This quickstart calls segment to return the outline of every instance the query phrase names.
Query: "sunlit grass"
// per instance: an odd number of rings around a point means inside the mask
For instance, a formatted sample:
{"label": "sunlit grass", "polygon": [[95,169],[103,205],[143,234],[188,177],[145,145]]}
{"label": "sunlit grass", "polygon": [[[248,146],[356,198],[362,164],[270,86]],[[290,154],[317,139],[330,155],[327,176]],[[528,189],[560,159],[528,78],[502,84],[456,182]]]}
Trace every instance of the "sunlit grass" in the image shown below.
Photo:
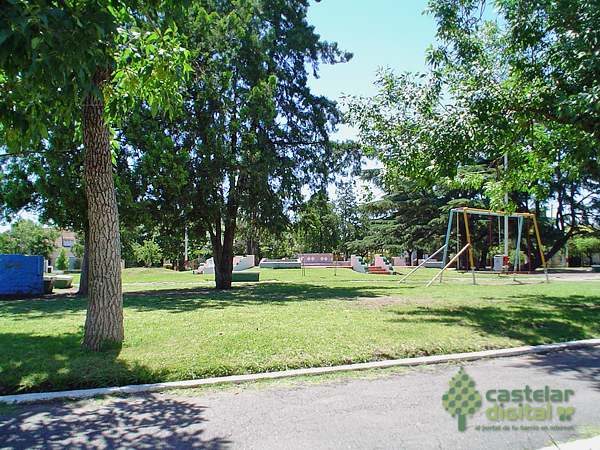
{"label": "sunlit grass", "polygon": [[212,276],[153,269],[126,269],[123,277],[124,283],[143,283],[125,286],[125,342],[120,352],[90,353],[80,346],[85,318],[85,299],[68,297],[46,300],[0,302],[0,390],[2,394],[178,380],[370,361],[393,358],[471,351],[573,340],[600,336],[600,284],[575,282],[540,283],[539,278],[512,285],[512,277],[492,275],[478,277],[479,284],[473,287],[470,274],[448,273],[443,282],[425,289],[425,282],[438,272],[434,268],[421,271],[415,281],[399,284],[400,276],[359,274],[348,269],[320,269],[308,268],[303,275],[301,270],[261,270],[260,283],[239,283],[230,291],[215,291]]}

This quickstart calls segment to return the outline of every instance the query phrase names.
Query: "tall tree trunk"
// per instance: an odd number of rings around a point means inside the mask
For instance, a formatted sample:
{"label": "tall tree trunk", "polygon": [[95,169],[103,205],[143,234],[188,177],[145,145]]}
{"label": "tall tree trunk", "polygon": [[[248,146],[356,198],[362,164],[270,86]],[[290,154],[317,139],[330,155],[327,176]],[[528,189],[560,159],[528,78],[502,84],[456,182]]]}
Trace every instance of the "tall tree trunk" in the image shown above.
{"label": "tall tree trunk", "polygon": [[[481,270],[485,270],[487,264],[490,260],[489,259],[489,248],[485,245],[482,249],[481,256],[478,263],[478,268]],[[493,267],[493,264],[490,266]]]}
{"label": "tall tree trunk", "polygon": [[210,223],[208,227],[211,238],[215,268],[215,283],[217,289],[230,289],[232,284],[232,280],[234,249],[234,241],[237,224],[237,218],[239,205],[237,199],[239,194],[236,190],[241,189],[241,184],[236,184],[235,177],[231,176],[229,181],[230,185],[230,196],[227,202],[224,215],[226,219],[222,220],[220,215],[213,218],[214,222],[214,231]]}
{"label": "tall tree trunk", "polygon": [[[84,335],[84,344],[92,350],[99,350],[120,346],[124,337],[122,292],[120,259],[120,239],[118,214],[113,175],[109,128],[105,122],[104,114],[105,104],[103,98],[91,94],[85,99],[82,111],[82,125],[84,149],[83,162],[88,209],[89,231],[88,247],[89,261],[89,277],[87,311]],[[94,84],[101,90],[109,75],[108,70],[99,69],[94,76]]]}
{"label": "tall tree trunk", "polygon": [[221,240],[221,233],[218,233],[211,235],[215,268],[215,284],[217,289],[230,289],[232,285],[233,259],[234,255],[233,248],[233,244],[235,231],[231,229],[233,227],[229,226],[226,227]]}
{"label": "tall tree trunk", "polygon": [[[566,234],[556,240],[548,252],[543,255],[547,263],[553,257],[566,245],[569,239],[580,234],[580,229],[575,229],[571,228]],[[531,268],[529,264],[525,264],[525,270],[529,270],[533,271],[543,266],[539,252],[539,248],[537,245],[535,235],[532,238]]]}
{"label": "tall tree trunk", "polygon": [[77,295],[82,296],[88,296],[89,264],[89,251],[88,253],[89,245],[89,231],[84,229],[84,251],[81,268],[80,281],[78,290]]}

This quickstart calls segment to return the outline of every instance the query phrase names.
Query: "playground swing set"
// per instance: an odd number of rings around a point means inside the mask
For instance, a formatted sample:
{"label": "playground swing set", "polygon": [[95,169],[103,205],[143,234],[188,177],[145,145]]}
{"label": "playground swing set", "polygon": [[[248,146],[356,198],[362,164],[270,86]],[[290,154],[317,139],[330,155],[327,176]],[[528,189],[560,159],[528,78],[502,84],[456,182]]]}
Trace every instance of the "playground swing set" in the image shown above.
{"label": "playground swing set", "polygon": [[[538,226],[535,215],[528,213],[514,213],[464,207],[451,209],[449,218],[445,244],[400,280],[402,282],[407,279],[410,275],[423,266],[443,250],[442,262],[444,264],[439,273],[427,284],[427,288],[438,278],[442,281],[443,272],[456,262],[461,255],[468,251],[468,264],[473,276],[473,284],[476,284],[475,268],[471,237],[469,226],[469,215],[487,216],[489,224],[489,238],[490,250],[493,246],[492,217],[498,217],[498,243],[502,241],[500,219],[504,217],[505,244],[504,255],[495,255],[490,251],[490,267],[493,273],[500,274],[513,274],[513,282],[516,278],[516,274],[532,273],[529,271],[521,271],[520,246],[523,235],[523,223],[527,223],[527,241],[529,268],[531,264],[531,238],[530,219],[533,224],[542,263],[546,280],[549,284],[546,262],[543,252]],[[508,221],[511,217],[517,219],[518,236],[516,241],[515,256],[513,268],[509,271],[508,240]],[[453,222],[453,218],[456,213],[456,233],[457,251],[453,258],[446,264]],[[461,241],[460,224],[461,216],[463,217],[466,244],[460,249]],[[457,261],[457,270],[459,265]]]}

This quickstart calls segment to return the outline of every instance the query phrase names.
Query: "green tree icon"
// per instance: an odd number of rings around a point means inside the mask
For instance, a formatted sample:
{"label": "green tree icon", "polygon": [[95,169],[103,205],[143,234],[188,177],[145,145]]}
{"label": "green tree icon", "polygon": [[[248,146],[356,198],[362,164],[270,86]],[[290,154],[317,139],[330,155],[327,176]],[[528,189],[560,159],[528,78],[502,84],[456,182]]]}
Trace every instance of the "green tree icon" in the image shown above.
{"label": "green tree icon", "polygon": [[454,418],[458,414],[458,431],[466,431],[466,416],[472,417],[475,412],[481,407],[482,401],[481,395],[474,389],[475,383],[466,373],[462,366],[458,373],[449,383],[450,389],[442,396],[442,404],[446,410],[450,412]]}

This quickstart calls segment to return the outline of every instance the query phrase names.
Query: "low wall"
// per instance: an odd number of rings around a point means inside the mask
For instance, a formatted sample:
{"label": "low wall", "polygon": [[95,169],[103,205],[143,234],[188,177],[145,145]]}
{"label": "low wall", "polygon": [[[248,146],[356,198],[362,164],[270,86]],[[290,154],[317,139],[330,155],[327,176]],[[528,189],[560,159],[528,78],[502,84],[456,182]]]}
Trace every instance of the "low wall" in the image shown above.
{"label": "low wall", "polygon": [[439,269],[443,268],[443,262],[441,261],[437,261],[436,259],[432,259],[427,262],[424,265],[425,268],[439,268]]}
{"label": "low wall", "polygon": [[307,254],[298,254],[298,260],[302,261],[305,266],[334,266],[334,258],[333,253],[309,253]]}
{"label": "low wall", "polygon": [[35,296],[44,294],[44,286],[43,275],[44,261],[42,256],[5,255],[0,255],[0,296]]}
{"label": "low wall", "polygon": [[256,271],[243,271],[241,272],[232,272],[232,282],[258,282],[259,280],[260,272]]}
{"label": "low wall", "polygon": [[302,264],[301,264],[300,260],[288,259],[275,259],[271,260],[263,258],[259,264],[259,268],[263,268],[282,269],[301,268]]}
{"label": "low wall", "polygon": [[402,257],[392,257],[392,262],[393,266],[406,266],[406,259],[403,255]]}

